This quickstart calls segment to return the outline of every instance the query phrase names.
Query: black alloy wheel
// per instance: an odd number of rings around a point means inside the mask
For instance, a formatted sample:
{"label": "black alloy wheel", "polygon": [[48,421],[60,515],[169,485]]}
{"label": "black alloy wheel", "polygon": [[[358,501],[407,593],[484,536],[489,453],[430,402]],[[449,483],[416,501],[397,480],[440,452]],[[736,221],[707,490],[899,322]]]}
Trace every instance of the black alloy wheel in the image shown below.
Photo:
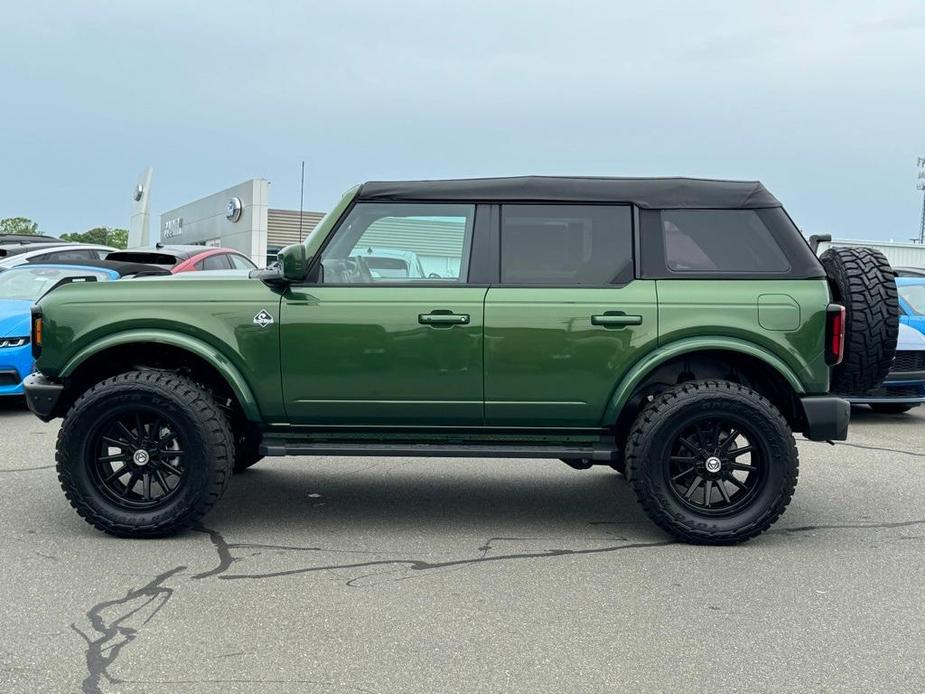
{"label": "black alloy wheel", "polygon": [[753,497],[765,479],[766,462],[761,446],[753,443],[756,438],[742,423],[724,419],[706,417],[681,430],[674,440],[667,470],[671,490],[682,504],[699,513],[717,516],[734,513]]}
{"label": "black alloy wheel", "polygon": [[176,493],[186,479],[184,458],[186,454],[177,425],[168,418],[149,409],[141,407],[116,414],[103,421],[91,438],[91,449],[93,457],[92,472],[99,489],[115,504],[125,509],[153,509],[164,504]]}

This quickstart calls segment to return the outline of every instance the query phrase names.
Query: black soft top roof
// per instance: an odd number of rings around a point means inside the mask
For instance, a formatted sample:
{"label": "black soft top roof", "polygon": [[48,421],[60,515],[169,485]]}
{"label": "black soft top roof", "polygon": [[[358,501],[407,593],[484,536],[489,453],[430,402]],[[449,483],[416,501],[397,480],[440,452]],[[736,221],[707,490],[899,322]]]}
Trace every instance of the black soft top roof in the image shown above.
{"label": "black soft top roof", "polygon": [[746,209],[780,207],[781,203],[758,181],[739,181],[687,178],[627,178],[524,176],[519,177],[416,181],[368,182],[361,185],[355,199],[365,201],[419,201],[554,202],[613,202],[634,204],[641,208],[665,209]]}

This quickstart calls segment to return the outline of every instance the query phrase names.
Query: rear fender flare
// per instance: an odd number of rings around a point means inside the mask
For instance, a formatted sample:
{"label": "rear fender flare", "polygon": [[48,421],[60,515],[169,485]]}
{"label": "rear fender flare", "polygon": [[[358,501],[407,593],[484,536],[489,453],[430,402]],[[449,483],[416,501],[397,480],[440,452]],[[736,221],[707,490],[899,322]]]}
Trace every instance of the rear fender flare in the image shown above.
{"label": "rear fender flare", "polygon": [[617,385],[605,411],[601,424],[606,427],[616,421],[622,409],[630,399],[638,386],[659,366],[681,355],[707,351],[729,351],[743,354],[759,359],[779,373],[788,383],[797,395],[805,393],[805,389],[795,372],[781,359],[767,350],[754,344],[743,340],[732,338],[717,339],[713,338],[687,338],[664,345],[651,352],[638,362]]}

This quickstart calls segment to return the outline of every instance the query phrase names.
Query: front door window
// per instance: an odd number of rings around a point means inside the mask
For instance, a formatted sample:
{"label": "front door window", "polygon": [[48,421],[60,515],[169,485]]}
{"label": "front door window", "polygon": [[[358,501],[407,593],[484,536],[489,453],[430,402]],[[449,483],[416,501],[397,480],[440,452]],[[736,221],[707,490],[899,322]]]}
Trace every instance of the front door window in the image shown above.
{"label": "front door window", "polygon": [[468,252],[471,242],[475,206],[463,204],[422,204],[358,203],[352,210],[322,254],[322,283],[326,285],[343,285],[381,283],[412,283],[445,282],[464,283],[468,273]]}

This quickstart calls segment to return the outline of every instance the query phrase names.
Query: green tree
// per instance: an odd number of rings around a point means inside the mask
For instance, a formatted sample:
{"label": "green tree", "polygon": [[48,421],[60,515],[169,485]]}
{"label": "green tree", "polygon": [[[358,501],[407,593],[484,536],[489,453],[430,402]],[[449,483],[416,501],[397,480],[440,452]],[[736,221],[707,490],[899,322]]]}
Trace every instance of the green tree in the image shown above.
{"label": "green tree", "polygon": [[35,235],[39,233],[38,228],[38,224],[30,219],[23,217],[8,218],[0,219],[0,234],[20,234]]}
{"label": "green tree", "polygon": [[96,227],[82,233],[70,233],[62,234],[60,238],[66,241],[106,245],[122,249],[126,248],[128,239],[128,231],[124,229],[107,227]]}

